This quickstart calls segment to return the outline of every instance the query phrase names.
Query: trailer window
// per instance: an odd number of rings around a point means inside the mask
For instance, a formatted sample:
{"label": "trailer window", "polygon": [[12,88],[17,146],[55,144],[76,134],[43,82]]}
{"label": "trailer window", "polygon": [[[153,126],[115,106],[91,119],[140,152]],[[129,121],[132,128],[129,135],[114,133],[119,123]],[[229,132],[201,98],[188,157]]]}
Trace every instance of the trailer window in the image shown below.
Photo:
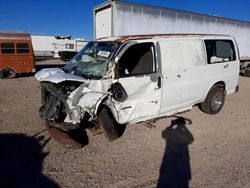
{"label": "trailer window", "polygon": [[121,76],[139,75],[152,73],[156,71],[155,69],[154,52],[154,47],[153,43],[139,43],[141,44],[136,44],[128,48],[127,50],[122,56],[119,61],[119,72]]}
{"label": "trailer window", "polygon": [[205,40],[207,55],[208,64],[220,63],[225,62],[232,61],[236,60],[235,51],[233,43],[231,40]]}
{"label": "trailer window", "polygon": [[74,49],[74,44],[66,44],[66,49]]}
{"label": "trailer window", "polygon": [[17,53],[29,53],[29,47],[28,43],[17,43],[16,46]]}
{"label": "trailer window", "polygon": [[15,52],[14,43],[2,43],[1,46],[1,53],[6,54],[16,53]]}

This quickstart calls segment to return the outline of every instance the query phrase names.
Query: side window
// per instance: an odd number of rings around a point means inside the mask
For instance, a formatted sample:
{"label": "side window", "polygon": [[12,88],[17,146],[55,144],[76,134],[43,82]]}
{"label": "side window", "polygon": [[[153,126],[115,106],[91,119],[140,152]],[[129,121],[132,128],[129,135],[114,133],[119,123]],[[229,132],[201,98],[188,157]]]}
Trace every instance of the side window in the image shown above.
{"label": "side window", "polygon": [[74,49],[74,44],[66,44],[66,49]]}
{"label": "side window", "polygon": [[1,43],[1,53],[6,54],[16,53],[15,52],[14,43]]}
{"label": "side window", "polygon": [[236,60],[235,51],[233,43],[231,40],[205,40],[205,45],[206,47],[208,64],[220,63],[225,62],[232,61]]}
{"label": "side window", "polygon": [[28,43],[17,43],[16,46],[17,53],[29,53],[29,47]]}
{"label": "side window", "polygon": [[152,73],[156,71],[155,65],[154,54],[154,44],[152,43],[139,43],[141,44],[136,44],[128,48],[124,54],[122,56],[119,61],[119,72],[121,76],[139,75]]}

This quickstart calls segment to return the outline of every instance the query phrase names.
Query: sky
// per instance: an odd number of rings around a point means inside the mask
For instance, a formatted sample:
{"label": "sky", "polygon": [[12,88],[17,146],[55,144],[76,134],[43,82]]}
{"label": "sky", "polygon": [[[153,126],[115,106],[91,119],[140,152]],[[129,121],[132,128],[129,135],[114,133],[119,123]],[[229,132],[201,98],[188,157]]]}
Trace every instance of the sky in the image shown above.
{"label": "sky", "polygon": [[[0,0],[0,30],[6,30],[25,31],[32,34],[53,35],[70,35],[74,38],[83,38],[87,40],[93,39],[93,7],[105,2],[107,0],[32,0]],[[137,3],[177,9],[200,13],[208,14],[242,20],[250,22],[250,4],[249,0],[125,0],[127,1]]]}

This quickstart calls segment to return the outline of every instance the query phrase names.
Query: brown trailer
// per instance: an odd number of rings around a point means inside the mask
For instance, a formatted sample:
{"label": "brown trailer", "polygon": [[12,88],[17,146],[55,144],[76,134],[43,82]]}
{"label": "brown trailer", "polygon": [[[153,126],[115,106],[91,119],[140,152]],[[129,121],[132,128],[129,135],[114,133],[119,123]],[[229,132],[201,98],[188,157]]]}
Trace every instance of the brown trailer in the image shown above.
{"label": "brown trailer", "polygon": [[10,32],[0,32],[0,78],[14,78],[18,74],[35,72],[35,61],[33,49],[31,39],[31,37],[29,33]]}

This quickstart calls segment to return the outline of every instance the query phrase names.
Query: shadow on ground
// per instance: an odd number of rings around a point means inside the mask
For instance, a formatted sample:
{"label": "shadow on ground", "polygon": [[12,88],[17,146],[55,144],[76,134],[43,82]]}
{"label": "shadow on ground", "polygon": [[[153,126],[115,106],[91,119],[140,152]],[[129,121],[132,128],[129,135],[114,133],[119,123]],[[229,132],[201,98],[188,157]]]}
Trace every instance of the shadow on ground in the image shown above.
{"label": "shadow on ground", "polygon": [[160,175],[157,186],[159,188],[189,188],[189,182],[191,179],[191,175],[190,160],[188,146],[190,144],[195,140],[192,135],[186,127],[186,125],[193,123],[191,120],[181,117],[176,118],[178,119],[172,120],[171,125],[165,129],[162,133],[162,137],[166,140],[166,147],[163,159],[160,170]]}
{"label": "shadow on ground", "polygon": [[54,182],[47,177],[43,175],[41,171],[44,158],[49,154],[42,152],[42,147],[37,140],[32,137],[28,137],[24,135],[20,134],[0,134],[0,178],[1,176],[0,185],[1,188],[24,188],[45,187],[58,188],[59,186]]}

